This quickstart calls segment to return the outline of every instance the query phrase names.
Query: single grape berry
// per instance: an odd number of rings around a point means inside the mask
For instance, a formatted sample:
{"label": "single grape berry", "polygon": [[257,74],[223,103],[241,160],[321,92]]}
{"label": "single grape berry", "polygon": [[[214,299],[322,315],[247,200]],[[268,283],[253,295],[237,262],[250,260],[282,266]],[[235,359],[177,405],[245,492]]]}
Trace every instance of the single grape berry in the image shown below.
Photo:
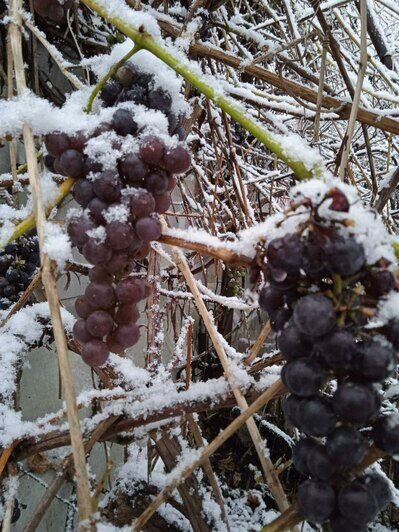
{"label": "single grape berry", "polygon": [[311,438],[303,437],[296,443],[293,449],[292,454],[293,465],[298,472],[305,476],[309,476],[310,472],[308,465],[308,457],[314,448],[318,446],[317,442]]}
{"label": "single grape berry", "polygon": [[92,264],[97,264],[107,262],[112,257],[112,252],[107,242],[101,242],[90,237],[83,247],[83,254],[86,259]]}
{"label": "single grape berry", "polygon": [[320,294],[313,294],[302,297],[295,306],[293,315],[294,323],[302,333],[312,337],[317,337],[322,336],[328,333],[334,328],[336,321],[336,316],[334,306],[331,300]]}
{"label": "single grape berry", "polygon": [[169,192],[166,192],[166,193],[159,195],[154,196],[155,204],[154,211],[158,213],[159,214],[163,214],[170,208],[171,204],[171,197]]}
{"label": "single grape berry", "polygon": [[49,153],[54,157],[59,157],[63,152],[67,151],[70,147],[70,140],[68,136],[64,133],[54,132],[56,133],[51,133],[46,135],[44,139],[46,148]]}
{"label": "single grape berry", "polygon": [[367,293],[377,298],[381,297],[389,292],[395,288],[395,279],[393,275],[389,270],[383,269],[376,269],[370,271],[366,280],[366,287]]}
{"label": "single grape berry", "polygon": [[283,270],[275,269],[268,262],[263,269],[266,278],[272,287],[285,293],[288,292],[292,292],[292,290],[296,288],[299,278],[299,273],[288,273]]}
{"label": "single grape berry", "polygon": [[259,294],[259,305],[262,310],[270,314],[273,311],[284,305],[284,299],[283,294],[269,285],[262,288]]}
{"label": "single grape berry", "polygon": [[327,243],[325,247],[326,264],[330,271],[344,277],[348,277],[357,273],[363,266],[365,262],[365,254],[363,246],[353,238],[349,237],[340,237]]}
{"label": "single grape berry", "polygon": [[97,337],[101,338],[111,333],[114,324],[113,319],[110,314],[103,310],[97,310],[88,317],[86,321],[86,327],[88,331],[93,337]]}
{"label": "single grape berry", "polygon": [[305,519],[317,524],[321,524],[327,521],[333,512],[335,505],[335,494],[333,488],[327,483],[317,480],[307,480],[300,485],[298,489],[298,501],[299,507]]}
{"label": "single grape berry", "polygon": [[135,67],[132,63],[126,63],[117,70],[115,77],[119,83],[125,87],[129,87],[134,81],[137,77],[138,73]]}
{"label": "single grape berry", "polygon": [[159,195],[163,194],[167,192],[168,186],[168,178],[166,174],[160,171],[155,171],[148,174],[145,178],[145,185],[148,190],[155,195]]}
{"label": "single grape berry", "polygon": [[320,397],[313,397],[311,398],[304,398],[298,406],[297,414],[298,428],[310,436],[322,437],[331,434],[335,428],[337,420],[330,403],[327,399]]}
{"label": "single grape berry", "polygon": [[124,109],[117,109],[113,115],[112,124],[117,134],[123,136],[130,134],[134,135],[138,131],[138,126],[133,117],[131,111]]}
{"label": "single grape berry", "polygon": [[377,502],[378,510],[379,512],[385,509],[388,504],[392,501],[393,497],[391,486],[386,477],[380,474],[373,472],[366,474],[360,481],[372,492]]}
{"label": "single grape berry", "polygon": [[136,238],[136,234],[134,230],[131,225],[125,222],[113,221],[106,226],[107,241],[110,247],[115,250],[121,250],[129,248]]}
{"label": "single grape berry", "polygon": [[90,304],[97,309],[108,309],[112,307],[115,299],[114,292],[112,285],[107,283],[91,282],[87,287],[85,291],[85,295]]}
{"label": "single grape berry", "polygon": [[77,314],[80,318],[87,319],[91,313],[92,314],[95,310],[95,307],[93,307],[85,296],[79,296],[75,301],[75,309]]}
{"label": "single grape berry", "polygon": [[292,360],[295,358],[299,358],[309,356],[312,352],[312,344],[304,335],[300,333],[297,327],[293,323],[289,323],[281,332],[278,337],[277,344],[283,356],[288,360]]}
{"label": "single grape berry", "polygon": [[129,154],[124,158],[120,164],[120,168],[123,175],[125,176],[127,183],[133,186],[140,187],[143,183],[144,178],[148,174],[149,170],[149,166],[141,160],[138,155],[134,154]]}
{"label": "single grape berry", "polygon": [[105,223],[104,212],[108,207],[108,204],[104,201],[96,197],[95,198],[91,200],[87,206],[87,210],[88,209],[91,216],[96,222],[101,223]]}
{"label": "single grape berry", "polygon": [[116,296],[118,300],[121,304],[133,304],[137,303],[145,297],[145,291],[144,284],[141,280],[132,278],[125,278],[119,282],[116,286],[115,290]]}
{"label": "single grape berry", "polygon": [[378,448],[379,448],[386,453],[393,456],[399,453],[399,413],[393,413],[388,415],[379,417],[375,423],[372,430],[371,437]]}
{"label": "single grape berry", "polygon": [[316,280],[320,279],[326,276],[327,271],[325,261],[325,255],[324,250],[322,246],[315,242],[310,241],[304,244],[302,262],[302,268],[309,277]]}
{"label": "single grape berry", "polygon": [[268,244],[266,255],[273,268],[288,272],[294,273],[301,269],[303,253],[303,245],[299,237],[294,234],[288,234],[282,237],[273,240]]}
{"label": "single grape berry", "polygon": [[368,532],[368,528],[367,524],[360,525],[349,522],[348,519],[336,511],[330,518],[330,527],[332,532]]}
{"label": "single grape berry", "polygon": [[383,345],[376,341],[369,341],[358,344],[356,362],[356,376],[370,382],[379,382],[384,380],[390,376],[396,367],[396,353],[389,347]]}
{"label": "single grape berry", "polygon": [[324,385],[326,378],[326,374],[320,365],[315,361],[305,358],[299,358],[286,363],[283,368],[281,374],[281,379],[290,392],[300,397],[309,397],[317,394],[320,388]]}
{"label": "single grape berry", "polygon": [[352,467],[359,464],[365,455],[368,447],[367,442],[361,433],[346,427],[338,427],[333,433],[328,436],[326,444],[327,453],[335,464],[340,467]]}
{"label": "single grape berry", "polygon": [[348,212],[350,208],[349,200],[343,192],[336,188],[330,190],[327,197],[332,199],[332,200],[328,208],[331,210],[339,212]]}
{"label": "single grape berry", "polygon": [[157,240],[162,234],[162,227],[160,222],[157,218],[147,217],[143,217],[138,219],[136,223],[135,228],[137,235],[141,240],[148,242],[153,240]]}
{"label": "single grape berry", "polygon": [[167,113],[171,109],[172,103],[172,98],[169,92],[161,87],[156,87],[158,88],[154,88],[148,92],[148,103],[150,108],[161,111]]}
{"label": "single grape berry", "polygon": [[69,219],[67,227],[67,232],[70,239],[73,244],[80,246],[86,243],[89,238],[87,232],[95,228],[94,222],[84,215],[79,216],[75,216]]}
{"label": "single grape berry", "polygon": [[152,165],[159,165],[162,161],[164,156],[165,150],[165,146],[162,140],[157,137],[153,135],[151,135],[144,138],[140,144],[139,153],[142,160],[146,163]]}
{"label": "single grape berry", "polygon": [[138,218],[147,217],[154,212],[156,204],[154,197],[151,193],[140,188],[137,192],[130,197],[130,209],[133,217]]}
{"label": "single grape berry", "polygon": [[271,326],[274,331],[278,331],[282,330],[290,319],[292,315],[292,311],[289,307],[284,307],[275,310],[270,313],[270,318]]}
{"label": "single grape berry", "polygon": [[107,81],[107,82],[101,90],[100,97],[104,103],[105,107],[112,107],[115,103],[123,88],[121,84],[116,81],[111,79]]}
{"label": "single grape berry", "polygon": [[86,207],[88,204],[95,196],[92,183],[85,179],[79,179],[75,184],[72,191],[72,195],[77,203],[83,207]]}
{"label": "single grape berry", "polygon": [[109,354],[109,350],[106,344],[102,341],[97,339],[93,339],[83,345],[81,352],[82,359],[90,366],[100,366],[104,364],[108,360]]}
{"label": "single grape berry", "polygon": [[68,149],[61,154],[59,158],[59,164],[62,170],[62,173],[66,176],[77,178],[82,177],[84,172],[84,159],[83,155],[79,151],[72,149]]}
{"label": "single grape berry", "polygon": [[170,172],[174,174],[182,174],[186,172],[190,169],[191,165],[191,158],[190,154],[186,148],[182,145],[178,145],[176,148],[168,149],[164,155],[163,162],[166,169]]}
{"label": "single grape berry", "polygon": [[103,264],[104,268],[111,274],[116,274],[116,273],[125,271],[128,267],[130,262],[128,251],[124,250],[118,251],[114,250],[111,259],[107,262]]}
{"label": "single grape berry", "polygon": [[328,454],[324,445],[315,445],[311,450],[310,448],[307,458],[307,465],[309,473],[311,476],[323,481],[328,482],[338,473],[338,469],[337,465],[331,458]]}
{"label": "single grape berry", "polygon": [[137,322],[140,316],[139,310],[136,305],[132,304],[130,305],[123,305],[119,306],[115,316],[115,322],[121,325],[124,325]]}
{"label": "single grape berry", "polygon": [[89,270],[89,274],[88,274],[90,281],[95,282],[106,283],[111,284],[113,279],[111,274],[109,274],[103,265],[97,265],[95,266]]}
{"label": "single grape berry", "polygon": [[76,321],[73,327],[73,335],[76,340],[81,343],[85,343],[93,339],[93,335],[89,332],[87,328],[86,321],[84,320],[79,320],[77,321]]}
{"label": "single grape berry", "polygon": [[113,336],[116,341],[122,346],[126,348],[130,347],[136,344],[139,339],[140,335],[140,330],[138,326],[134,323],[119,325],[115,330]]}
{"label": "single grape berry", "polygon": [[290,394],[285,400],[283,404],[283,410],[285,418],[291,425],[295,426],[299,426],[299,407],[301,403],[304,399],[297,396]]}
{"label": "single grape berry", "polygon": [[378,512],[378,504],[371,490],[357,481],[356,481],[340,489],[338,494],[337,503],[340,514],[350,522],[356,525],[362,526],[371,521],[375,518]]}
{"label": "single grape berry", "polygon": [[364,426],[371,419],[377,415],[380,407],[380,401],[377,391],[370,385],[352,382],[344,382],[338,386],[332,400],[332,404],[335,412],[343,421],[359,426]]}
{"label": "single grape berry", "polygon": [[356,351],[356,345],[352,334],[350,331],[343,329],[336,329],[329,335],[317,341],[315,348],[321,362],[338,373],[346,371],[351,368],[354,355]]}
{"label": "single grape berry", "polygon": [[93,189],[96,195],[102,200],[107,203],[111,203],[116,202],[120,199],[121,195],[121,191],[123,187],[123,184],[117,173],[109,170],[107,170],[100,173],[93,182]]}

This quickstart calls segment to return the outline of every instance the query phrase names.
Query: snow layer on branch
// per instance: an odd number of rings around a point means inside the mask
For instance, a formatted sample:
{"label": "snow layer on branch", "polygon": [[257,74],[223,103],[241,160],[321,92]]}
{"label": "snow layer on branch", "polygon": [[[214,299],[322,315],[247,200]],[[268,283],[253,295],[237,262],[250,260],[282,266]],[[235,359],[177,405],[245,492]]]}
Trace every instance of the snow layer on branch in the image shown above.
{"label": "snow layer on branch", "polygon": [[55,261],[60,271],[64,268],[67,261],[73,260],[72,253],[71,243],[68,236],[61,226],[55,223],[46,222],[45,227],[45,241],[43,250],[49,257]]}

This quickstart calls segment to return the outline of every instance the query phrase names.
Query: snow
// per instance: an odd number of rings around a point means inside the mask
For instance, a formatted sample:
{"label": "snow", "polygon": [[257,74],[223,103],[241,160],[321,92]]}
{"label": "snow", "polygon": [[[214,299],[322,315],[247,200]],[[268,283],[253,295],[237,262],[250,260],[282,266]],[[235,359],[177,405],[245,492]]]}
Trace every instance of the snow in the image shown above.
{"label": "snow", "polygon": [[56,223],[46,222],[44,227],[45,239],[43,250],[50,258],[56,262],[59,271],[63,270],[67,261],[71,261],[73,260],[71,243],[68,236],[61,226]]}

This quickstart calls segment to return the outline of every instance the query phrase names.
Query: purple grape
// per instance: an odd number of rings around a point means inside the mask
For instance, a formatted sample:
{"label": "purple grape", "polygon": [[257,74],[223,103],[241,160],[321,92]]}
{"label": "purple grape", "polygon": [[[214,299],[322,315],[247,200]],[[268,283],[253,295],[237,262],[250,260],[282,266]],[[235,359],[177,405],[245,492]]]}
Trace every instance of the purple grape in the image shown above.
{"label": "purple grape", "polygon": [[172,98],[169,92],[168,92],[161,87],[157,87],[149,91],[148,95],[148,99],[149,107],[153,109],[161,111],[167,113],[171,109],[172,103]]}
{"label": "purple grape", "polygon": [[181,174],[185,173],[190,169],[191,165],[191,156],[188,150],[182,145],[178,145],[177,147],[169,149],[166,152],[163,159],[163,163],[166,169],[170,172],[174,174]]}
{"label": "purple grape", "polygon": [[72,195],[77,203],[79,203],[82,207],[86,207],[88,204],[95,196],[93,189],[93,184],[85,179],[79,179],[75,184],[72,191]]}
{"label": "purple grape", "polygon": [[116,286],[115,292],[118,300],[122,305],[129,304],[133,304],[137,303],[145,297],[145,290],[143,281],[138,279],[130,278],[126,278],[119,282]]}
{"label": "purple grape", "polygon": [[310,448],[307,458],[307,463],[309,474],[313,477],[326,482],[330,481],[338,472],[338,467],[336,463],[331,459],[326,450],[325,446],[321,445],[315,445],[311,450]]}
{"label": "purple grape", "polygon": [[103,265],[106,270],[111,274],[117,274],[118,272],[122,272],[128,267],[129,261],[128,253],[126,250],[118,251],[113,250],[111,259]]}
{"label": "purple grape", "polygon": [[114,250],[121,250],[129,248],[136,239],[136,235],[134,230],[131,225],[125,222],[113,221],[106,226],[107,241],[110,247]]}
{"label": "purple grape", "polygon": [[87,328],[87,325],[85,320],[81,319],[81,320],[76,321],[73,327],[73,335],[76,340],[81,343],[85,343],[93,339],[93,335],[91,335]]}
{"label": "purple grape", "polygon": [[359,426],[364,426],[371,419],[377,415],[380,407],[380,400],[377,392],[373,387],[369,385],[351,382],[343,382],[338,387],[333,397],[332,402],[335,413],[344,421]]}
{"label": "purple grape", "polygon": [[364,484],[373,494],[377,502],[378,512],[384,510],[388,504],[392,501],[393,495],[391,487],[386,477],[374,472],[366,474],[361,480],[362,484]]}
{"label": "purple grape", "polygon": [[318,363],[312,360],[304,358],[299,358],[286,363],[283,368],[281,374],[281,379],[290,392],[300,397],[309,397],[317,394],[319,390],[324,384],[327,377],[322,368]]}
{"label": "purple grape", "polygon": [[171,193],[167,192],[166,193],[159,195],[154,196],[155,201],[155,205],[154,210],[159,214],[163,214],[170,208],[171,204],[171,199],[170,194]]}
{"label": "purple grape", "polygon": [[147,175],[145,179],[145,185],[147,189],[155,195],[159,195],[163,194],[167,192],[168,186],[168,176],[160,171],[156,172],[152,172]]}
{"label": "purple grape", "polygon": [[90,303],[85,296],[79,296],[75,301],[75,309],[77,314],[80,318],[87,319],[91,313],[92,314],[95,310],[95,309]]}
{"label": "purple grape", "polygon": [[316,349],[320,359],[323,363],[337,372],[344,372],[351,368],[354,355],[356,351],[356,346],[352,333],[344,329],[337,329],[329,335],[317,342]]}
{"label": "purple grape", "polygon": [[85,295],[90,304],[97,309],[102,309],[106,310],[112,307],[114,303],[115,298],[114,291],[112,285],[106,283],[92,282],[87,287],[85,291]]}
{"label": "purple grape", "polygon": [[368,293],[377,298],[379,298],[388,293],[396,287],[395,279],[393,275],[389,270],[383,269],[379,269],[370,271],[368,277],[366,281],[366,289]]}
{"label": "purple grape", "polygon": [[292,318],[292,309],[284,307],[273,311],[270,314],[270,318],[271,326],[274,331],[279,331],[283,329],[288,321]]}
{"label": "purple grape", "polygon": [[317,480],[307,480],[298,487],[298,502],[301,512],[305,518],[313,523],[321,524],[327,521],[333,512],[335,505],[335,494],[333,488],[327,483]]}
{"label": "purple grape", "polygon": [[125,325],[131,323],[135,323],[139,319],[140,315],[139,311],[136,305],[131,304],[129,305],[121,305],[118,309],[115,318],[116,323],[121,325]]}
{"label": "purple grape", "polygon": [[95,221],[99,223],[105,223],[104,212],[108,207],[109,205],[97,197],[92,200],[91,200],[87,206],[87,210],[88,209],[90,214]]}
{"label": "purple grape", "polygon": [[277,345],[286,360],[292,360],[296,358],[309,356],[312,352],[312,345],[310,341],[300,333],[296,326],[291,322],[288,326],[283,329],[278,337]]}
{"label": "purple grape", "polygon": [[138,326],[134,323],[129,323],[131,324],[119,325],[114,332],[113,338],[122,346],[126,348],[130,347],[136,344],[139,339],[140,335],[140,330]]}
{"label": "purple grape", "polygon": [[97,161],[89,158],[87,156],[84,161],[84,168],[83,172],[85,176],[87,176],[92,173],[92,174],[96,174],[102,172],[103,168],[103,165]]}
{"label": "purple grape", "polygon": [[368,532],[368,528],[367,524],[358,525],[353,523],[350,523],[347,518],[336,512],[330,517],[330,524],[331,532]]}
{"label": "purple grape", "polygon": [[334,328],[336,321],[336,316],[334,306],[331,300],[319,294],[307,295],[300,299],[295,307],[293,317],[295,324],[302,333],[312,337],[318,337],[323,336],[328,333]]}
{"label": "purple grape", "polygon": [[52,173],[56,173],[54,166],[55,157],[50,154],[46,154],[45,156],[44,154],[43,160],[45,167]]}
{"label": "purple grape", "polygon": [[284,305],[284,299],[283,294],[279,291],[270,286],[266,286],[261,289],[259,296],[259,305],[261,309],[269,314],[276,310]]}
{"label": "purple grape", "polygon": [[331,210],[338,212],[348,212],[350,208],[349,200],[343,192],[336,188],[329,192],[328,197],[333,199],[332,200],[328,208]]}
{"label": "purple grape", "polygon": [[330,241],[325,247],[326,264],[330,271],[344,277],[348,277],[357,273],[363,266],[365,262],[365,254],[363,246],[353,238],[347,237],[340,237],[335,240]]}
{"label": "purple grape", "polygon": [[97,265],[95,266],[89,270],[89,274],[88,275],[91,282],[96,282],[112,284],[112,275],[109,274],[103,265]]}
{"label": "purple grape", "polygon": [[145,177],[148,173],[149,169],[148,165],[141,160],[138,155],[130,154],[124,158],[120,164],[120,169],[123,175],[125,176],[127,183],[133,186],[138,187],[142,186]]}
{"label": "purple grape", "polygon": [[356,376],[370,382],[379,382],[384,380],[390,376],[395,369],[396,365],[396,356],[394,351],[389,347],[383,345],[376,341],[369,341],[358,344],[356,363]]}
{"label": "purple grape", "polygon": [[152,165],[159,165],[162,161],[165,151],[165,146],[162,140],[157,137],[153,135],[149,135],[143,139],[140,145],[139,151],[141,159],[146,163]]}
{"label": "purple grape", "polygon": [[292,453],[293,464],[296,470],[303,475],[308,476],[310,472],[308,465],[308,457],[314,448],[319,445],[311,438],[302,437],[294,446]]}
{"label": "purple grape", "polygon": [[302,265],[304,245],[303,244],[298,236],[293,234],[288,234],[283,237],[272,240],[268,246],[266,256],[273,268],[290,273],[294,273],[298,272]]}
{"label": "purple grape", "polygon": [[123,184],[117,173],[110,170],[107,170],[100,173],[93,182],[93,188],[95,193],[99,198],[105,202],[109,203],[116,202],[120,199],[121,195],[121,191],[123,187]]}
{"label": "purple grape", "polygon": [[68,136],[64,133],[57,132],[55,133],[51,133],[46,135],[44,141],[45,139],[45,145],[48,152],[54,157],[59,157],[63,152],[67,151],[70,147],[70,140]]}
{"label": "purple grape", "polygon": [[272,268],[270,264],[267,264],[264,268],[264,273],[266,278],[272,287],[283,292],[292,292],[293,289],[297,287],[299,277],[299,273],[288,273],[282,270]]}
{"label": "purple grape", "polygon": [[325,260],[325,255],[323,247],[318,244],[314,242],[310,241],[310,242],[305,243],[303,250],[302,265],[302,269],[305,271],[306,275],[313,279],[317,280],[325,277],[327,272]]}
{"label": "purple grape", "polygon": [[97,337],[101,338],[111,333],[114,324],[113,319],[110,314],[103,310],[97,310],[88,317],[86,321],[86,328],[93,337]]}
{"label": "purple grape", "polygon": [[78,151],[83,152],[83,151],[86,146],[88,140],[88,136],[83,132],[82,131],[77,133],[72,137],[70,139],[70,147]]}
{"label": "purple grape", "polygon": [[147,217],[154,212],[156,204],[154,197],[150,192],[139,189],[135,194],[130,197],[130,209],[133,216],[137,218]]}
{"label": "purple grape", "polygon": [[129,110],[125,109],[117,109],[113,115],[112,124],[117,134],[124,136],[130,134],[134,135],[137,132],[138,128],[137,124],[134,120],[132,114]]}
{"label": "purple grape", "polygon": [[68,221],[67,230],[68,235],[72,243],[78,246],[84,245],[89,238],[87,232],[95,228],[94,224],[86,215],[82,215],[80,216],[74,216]]}
{"label": "purple grape", "polygon": [[337,420],[330,403],[327,399],[320,397],[304,398],[298,406],[297,417],[297,425],[300,430],[311,436],[321,437],[326,436],[334,431]]}
{"label": "purple grape", "polygon": [[338,427],[327,437],[326,448],[327,452],[333,462],[340,467],[353,467],[357,465],[361,462],[365,455],[368,447],[367,442],[361,433],[352,429],[345,427]]}
{"label": "purple grape", "polygon": [[61,154],[58,161],[60,167],[62,171],[63,175],[75,178],[79,178],[83,176],[84,172],[84,156],[79,151],[72,149],[68,149]]}
{"label": "purple grape", "polygon": [[147,242],[158,239],[162,233],[162,227],[160,222],[157,218],[147,217],[143,217],[138,219],[136,223],[135,228],[137,235],[139,239]]}
{"label": "purple grape", "polygon": [[299,407],[304,400],[304,399],[291,394],[285,400],[283,404],[283,409],[284,415],[287,420],[291,425],[295,426],[299,426]]}
{"label": "purple grape", "polygon": [[349,521],[349,522],[359,526],[363,526],[374,519],[378,512],[378,504],[372,492],[365,486],[356,481],[342,488],[338,494],[338,509],[341,515]]}
{"label": "purple grape", "polygon": [[105,107],[112,107],[115,103],[123,88],[121,84],[114,80],[108,80],[102,89],[100,93],[100,97],[104,103]]}
{"label": "purple grape", "polygon": [[393,413],[388,415],[379,417],[375,423],[372,431],[371,436],[377,447],[389,455],[394,456],[399,453],[399,413]]}
{"label": "purple grape", "polygon": [[83,254],[86,259],[92,264],[96,264],[103,263],[109,261],[112,256],[112,252],[107,242],[100,242],[94,239],[90,238],[83,246]]}
{"label": "purple grape", "polygon": [[93,366],[100,366],[104,364],[108,360],[109,354],[109,350],[107,346],[102,340],[95,339],[86,343],[83,347],[81,353],[82,358],[88,365]]}

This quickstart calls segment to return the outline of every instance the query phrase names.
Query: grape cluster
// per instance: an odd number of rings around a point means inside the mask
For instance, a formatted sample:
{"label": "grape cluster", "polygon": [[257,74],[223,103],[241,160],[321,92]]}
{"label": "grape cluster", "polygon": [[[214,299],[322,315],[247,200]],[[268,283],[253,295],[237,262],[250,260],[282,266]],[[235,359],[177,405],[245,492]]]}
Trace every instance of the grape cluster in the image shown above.
{"label": "grape cluster", "polygon": [[53,22],[58,23],[62,22],[65,18],[68,10],[71,9],[74,3],[74,0],[34,0],[33,5],[35,12],[39,14],[42,17],[48,19]]}
{"label": "grape cluster", "polygon": [[[133,274],[137,260],[145,258],[150,250],[150,242],[159,238],[162,231],[159,215],[167,211],[171,203],[170,194],[176,184],[173,174],[182,174],[190,168],[191,158],[185,146],[175,138],[149,133],[135,122],[135,109],[118,107],[113,113],[111,123],[103,123],[90,135],[79,133],[72,137],[60,132],[48,134],[44,140],[48,153],[45,157],[45,164],[51,170],[76,179],[72,193],[81,210],[71,215],[68,221],[67,231],[71,241],[93,267],[89,274],[90,283],[87,287],[84,295],[76,300],[75,309],[81,319],[76,322],[73,330],[74,338],[82,345],[81,354],[84,361],[93,366],[103,365],[111,352],[122,353],[138,341],[140,333],[137,323],[139,316],[137,303],[148,296],[148,287],[145,282]],[[87,155],[88,147],[92,141],[103,137],[101,146],[111,147],[117,155],[114,163],[108,165]],[[121,148],[128,140],[132,141],[127,152]],[[164,100],[168,93],[164,91]]]}
{"label": "grape cluster", "polygon": [[40,264],[40,257],[37,237],[34,235],[20,237],[16,242],[8,244],[0,256],[0,310],[7,310],[12,304],[16,302],[28,286],[33,276],[36,272]]}
{"label": "grape cluster", "polygon": [[[329,522],[333,531],[367,530],[367,524],[387,505],[391,497],[389,486],[381,475],[367,474],[354,480],[351,472],[364,459],[372,441],[387,454],[399,453],[399,415],[380,416],[381,398],[377,386],[395,372],[399,345],[399,320],[392,320],[384,328],[368,327],[380,301],[397,289],[397,282],[385,259],[373,265],[367,265],[364,248],[348,230],[342,217],[322,218],[320,207],[330,201],[328,209],[342,213],[350,212],[349,201],[339,189],[333,189],[316,205],[306,203],[308,218],[297,225],[295,232],[283,234],[260,247],[257,259],[257,270],[262,270],[267,282],[260,292],[258,305],[269,315],[272,326],[277,333],[277,346],[286,361],[280,376],[290,394],[284,404],[285,418],[303,434],[293,449],[293,464],[300,474],[307,478],[299,487],[298,500],[301,511],[306,519],[315,523]],[[306,205],[293,205],[291,214],[295,215],[295,210]]]}

